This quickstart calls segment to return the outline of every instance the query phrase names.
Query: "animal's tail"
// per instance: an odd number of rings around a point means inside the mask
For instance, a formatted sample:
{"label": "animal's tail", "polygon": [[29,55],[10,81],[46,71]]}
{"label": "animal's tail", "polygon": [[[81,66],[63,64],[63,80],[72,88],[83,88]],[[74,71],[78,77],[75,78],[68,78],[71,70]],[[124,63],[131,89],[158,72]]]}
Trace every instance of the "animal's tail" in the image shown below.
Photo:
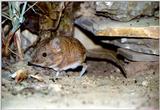
{"label": "animal's tail", "polygon": [[127,73],[125,69],[118,59],[117,58],[113,53],[110,53],[112,52],[106,49],[97,49],[95,50],[88,50],[87,53],[87,57],[93,58],[102,59],[110,61],[116,65],[118,67],[120,67],[118,68],[122,71],[121,72],[126,79],[127,77]]}

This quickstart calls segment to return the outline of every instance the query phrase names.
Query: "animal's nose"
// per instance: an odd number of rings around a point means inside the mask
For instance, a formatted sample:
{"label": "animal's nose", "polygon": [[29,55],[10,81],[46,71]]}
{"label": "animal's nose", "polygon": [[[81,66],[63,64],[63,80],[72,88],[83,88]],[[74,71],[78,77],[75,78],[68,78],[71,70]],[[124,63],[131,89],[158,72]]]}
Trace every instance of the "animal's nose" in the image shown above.
{"label": "animal's nose", "polygon": [[28,66],[32,66],[33,64],[30,62],[28,62]]}

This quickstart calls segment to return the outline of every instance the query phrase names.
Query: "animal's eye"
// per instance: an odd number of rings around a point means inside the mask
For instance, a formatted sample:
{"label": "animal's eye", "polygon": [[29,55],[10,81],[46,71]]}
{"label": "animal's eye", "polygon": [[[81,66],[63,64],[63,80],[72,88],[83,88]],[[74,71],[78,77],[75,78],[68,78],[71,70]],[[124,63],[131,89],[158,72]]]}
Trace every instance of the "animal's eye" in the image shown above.
{"label": "animal's eye", "polygon": [[47,56],[47,53],[43,52],[45,53],[42,53],[42,56],[45,57]]}

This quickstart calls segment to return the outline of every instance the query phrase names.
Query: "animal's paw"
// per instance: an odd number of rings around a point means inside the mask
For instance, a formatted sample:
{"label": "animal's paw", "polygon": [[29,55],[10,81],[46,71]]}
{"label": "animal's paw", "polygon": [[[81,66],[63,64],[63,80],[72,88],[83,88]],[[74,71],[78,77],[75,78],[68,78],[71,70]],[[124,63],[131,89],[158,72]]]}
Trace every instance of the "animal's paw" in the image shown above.
{"label": "animal's paw", "polygon": [[79,76],[74,79],[76,80],[81,80],[82,78],[83,77]]}

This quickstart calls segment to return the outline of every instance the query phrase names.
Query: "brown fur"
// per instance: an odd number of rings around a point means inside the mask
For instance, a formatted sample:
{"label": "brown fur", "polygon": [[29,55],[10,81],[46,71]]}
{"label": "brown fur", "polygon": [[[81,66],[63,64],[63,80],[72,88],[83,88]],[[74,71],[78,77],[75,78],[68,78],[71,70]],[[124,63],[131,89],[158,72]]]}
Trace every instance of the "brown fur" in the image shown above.
{"label": "brown fur", "polygon": [[[50,66],[56,64],[57,64],[57,67],[62,68],[69,65],[69,64],[73,64],[75,62],[80,61],[82,64],[85,60],[86,56],[86,50],[84,46],[76,39],[72,37],[55,37],[55,38],[48,43],[40,45],[42,46],[38,48],[33,59],[33,61],[35,64],[39,64],[44,63],[43,67],[44,66]],[[56,39],[58,38],[59,42],[57,45],[58,45],[61,50],[59,51],[56,47],[55,49],[52,45],[54,39]],[[42,53],[46,53],[48,55],[45,57],[43,57]]]}
{"label": "brown fur", "polygon": [[[87,67],[85,63],[84,62],[86,58],[86,54],[88,53],[85,48],[81,43],[81,42],[76,39],[72,37],[55,37],[54,39],[50,40],[48,40],[48,42],[41,43],[41,44],[37,50],[33,59],[32,63],[35,64],[42,66],[49,67],[50,67],[57,71],[63,71],[64,69],[65,68],[69,66],[69,68],[73,68],[75,65],[80,66],[80,65],[83,66],[82,70],[80,74],[81,77],[85,71]],[[89,56],[99,55],[100,58],[107,54],[107,55],[108,56],[103,58],[108,59],[112,61],[117,64],[120,69],[121,69],[122,73],[123,74],[125,78],[127,78],[126,74],[127,74],[124,68],[121,64],[118,59],[109,52],[101,52],[95,51],[97,52],[91,52],[91,54]],[[44,54],[45,52],[46,54],[46,55]]]}

